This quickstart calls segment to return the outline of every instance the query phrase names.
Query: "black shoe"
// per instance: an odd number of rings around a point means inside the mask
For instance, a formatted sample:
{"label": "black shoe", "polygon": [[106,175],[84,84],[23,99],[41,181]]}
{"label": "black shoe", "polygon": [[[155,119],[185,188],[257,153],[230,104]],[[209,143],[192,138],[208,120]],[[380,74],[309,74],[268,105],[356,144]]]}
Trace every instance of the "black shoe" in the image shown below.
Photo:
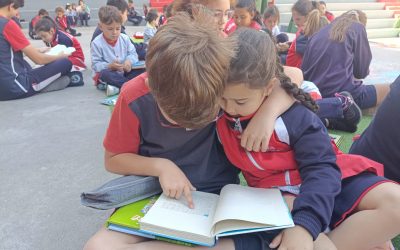
{"label": "black shoe", "polygon": [[344,97],[345,100],[343,110],[343,118],[346,123],[355,125],[356,126],[360,121],[362,116],[362,112],[358,105],[355,102],[352,96],[349,92],[345,91],[336,94],[337,97]]}
{"label": "black shoe", "polygon": [[84,84],[82,72],[78,71],[73,71],[68,74],[68,76],[70,79],[70,85],[69,83],[68,87],[74,87],[83,86]]}
{"label": "black shoe", "polygon": [[358,125],[347,122],[345,119],[341,118],[343,119],[328,119],[328,124],[327,128],[330,129],[344,131],[353,133],[357,131],[357,126]]}

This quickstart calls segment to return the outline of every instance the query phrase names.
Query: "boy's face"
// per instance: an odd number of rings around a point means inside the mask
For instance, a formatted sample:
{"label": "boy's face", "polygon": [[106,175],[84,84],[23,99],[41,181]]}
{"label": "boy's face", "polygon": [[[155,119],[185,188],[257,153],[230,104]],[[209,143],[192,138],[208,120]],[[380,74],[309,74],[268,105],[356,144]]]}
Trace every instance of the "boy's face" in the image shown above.
{"label": "boy's face", "polygon": [[37,34],[43,41],[47,43],[51,43],[53,41],[54,33],[55,35],[55,31],[52,27],[49,32],[41,31],[37,33],[39,34]]}
{"label": "boy's face", "polygon": [[250,115],[256,112],[263,102],[266,96],[271,93],[273,84],[269,84],[267,87],[254,89],[255,88],[249,88],[247,84],[243,83],[238,84],[228,85],[225,88],[223,95],[220,101],[221,108],[232,117],[241,117]]}
{"label": "boy's face", "polygon": [[266,19],[264,19],[264,22],[263,22],[265,26],[268,30],[272,31],[272,30],[277,24],[277,22],[278,18],[276,16],[272,16]]}
{"label": "boy's face", "polygon": [[10,18],[14,17],[19,15],[19,8],[14,6],[14,3],[11,4],[7,6],[9,7],[7,8],[9,13],[8,13],[7,17]]}
{"label": "boy's face", "polygon": [[123,25],[125,22],[126,24],[126,22],[128,18],[128,10],[123,11],[125,12],[121,12],[122,20]]}
{"label": "boy's face", "polygon": [[116,41],[120,35],[121,31],[121,24],[119,23],[114,22],[110,24],[108,24],[100,23],[100,30],[102,31],[105,38],[110,41]]}
{"label": "boy's face", "polygon": [[64,12],[60,11],[56,13],[57,17],[62,18],[64,16]]}
{"label": "boy's face", "polygon": [[254,14],[250,13],[247,8],[235,8],[235,10],[233,16],[235,23],[238,27],[249,27],[251,24],[253,17],[254,19]]}

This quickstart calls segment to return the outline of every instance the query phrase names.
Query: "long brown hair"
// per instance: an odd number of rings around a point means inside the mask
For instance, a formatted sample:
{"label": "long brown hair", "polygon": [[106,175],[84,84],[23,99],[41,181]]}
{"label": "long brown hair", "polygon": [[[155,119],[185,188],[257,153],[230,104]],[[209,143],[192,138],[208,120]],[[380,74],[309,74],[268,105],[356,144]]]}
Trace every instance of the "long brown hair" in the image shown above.
{"label": "long brown hair", "polygon": [[331,27],[329,38],[334,41],[341,42],[345,40],[346,33],[350,26],[354,23],[360,23],[366,26],[367,21],[367,17],[365,13],[363,11],[359,10],[351,10],[349,11],[344,13],[340,16],[335,19],[332,23],[332,29]]}
{"label": "long brown hair", "polygon": [[241,28],[234,32],[232,36],[238,40],[238,51],[235,57],[231,62],[228,77],[227,84],[237,84],[246,83],[251,88],[262,88],[267,86],[275,76],[280,81],[280,85],[288,93],[292,95],[304,105],[312,111],[316,111],[318,107],[312,98],[295,84],[292,83],[289,77],[285,74],[282,66],[279,62],[275,44],[272,39],[267,33],[248,28]]}
{"label": "long brown hair", "polygon": [[235,53],[235,39],[222,37],[215,23],[206,12],[198,14],[192,17],[186,12],[179,12],[168,20],[167,24],[162,26],[151,40],[146,57],[146,64],[149,86],[154,97],[160,107],[166,115],[181,126],[187,128],[201,128],[215,119],[220,109],[218,99],[222,94],[225,86],[229,64]]}
{"label": "long brown hair", "polygon": [[311,36],[325,26],[329,24],[329,20],[323,15],[321,15],[321,13],[319,10],[315,9],[311,11],[307,16],[306,22],[304,26],[304,32],[305,36],[309,37]]}

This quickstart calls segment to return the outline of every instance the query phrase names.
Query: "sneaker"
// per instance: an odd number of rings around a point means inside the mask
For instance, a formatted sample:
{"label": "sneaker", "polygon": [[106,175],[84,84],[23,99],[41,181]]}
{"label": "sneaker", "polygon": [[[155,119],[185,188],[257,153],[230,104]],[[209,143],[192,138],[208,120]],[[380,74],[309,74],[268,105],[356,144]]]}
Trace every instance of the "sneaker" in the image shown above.
{"label": "sneaker", "polygon": [[107,89],[107,85],[105,83],[99,82],[96,86],[97,89],[103,91],[105,91]]}
{"label": "sneaker", "polygon": [[355,102],[352,96],[349,92],[345,91],[344,91],[334,95],[337,97],[341,98],[341,100],[344,100],[343,105],[343,120],[349,124],[352,124],[356,126],[360,121],[362,116],[362,112],[358,105]]}
{"label": "sneaker", "polygon": [[69,83],[68,87],[72,87],[83,86],[84,84],[82,72],[78,71],[73,71],[68,74],[68,76],[70,79],[70,85]]}
{"label": "sneaker", "polygon": [[345,119],[341,118],[343,119],[328,119],[328,124],[327,128],[330,129],[344,131],[353,133],[357,131],[357,126],[356,124],[348,123]]}
{"label": "sneaker", "polygon": [[112,96],[118,94],[120,90],[118,90],[120,89],[116,87],[111,85],[107,85],[106,92],[106,96]]}

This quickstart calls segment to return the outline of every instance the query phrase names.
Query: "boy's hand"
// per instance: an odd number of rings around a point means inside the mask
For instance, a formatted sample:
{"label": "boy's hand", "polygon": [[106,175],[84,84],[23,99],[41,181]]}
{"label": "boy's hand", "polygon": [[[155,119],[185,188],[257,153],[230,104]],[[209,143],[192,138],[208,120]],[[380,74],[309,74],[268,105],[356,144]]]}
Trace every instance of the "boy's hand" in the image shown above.
{"label": "boy's hand", "polygon": [[188,203],[189,208],[194,208],[193,200],[190,192],[196,190],[192,185],[185,175],[172,161],[166,159],[162,162],[161,171],[158,177],[163,191],[165,195],[172,198],[179,199],[183,195],[184,195]]}
{"label": "boy's hand", "polygon": [[274,239],[269,246],[271,248],[276,248],[279,246],[278,250],[312,250],[313,248],[313,241],[312,237],[307,230],[300,226],[296,226],[292,228],[288,228],[284,230],[277,236]]}
{"label": "boy's hand", "polygon": [[113,71],[116,71],[123,72],[124,70],[123,64],[121,64],[117,62],[112,62],[114,63],[110,63],[108,66],[109,69]]}
{"label": "boy's hand", "polygon": [[130,72],[132,69],[131,62],[128,60],[126,60],[123,65],[123,68],[125,72]]}
{"label": "boy's hand", "polygon": [[[246,128],[240,136],[241,143],[239,144],[248,151],[260,152],[258,151],[265,152],[268,150],[269,141],[274,130],[275,120],[271,119],[265,120],[265,119],[259,122],[256,119],[260,120],[256,114]],[[259,118],[264,118],[263,116]]]}

